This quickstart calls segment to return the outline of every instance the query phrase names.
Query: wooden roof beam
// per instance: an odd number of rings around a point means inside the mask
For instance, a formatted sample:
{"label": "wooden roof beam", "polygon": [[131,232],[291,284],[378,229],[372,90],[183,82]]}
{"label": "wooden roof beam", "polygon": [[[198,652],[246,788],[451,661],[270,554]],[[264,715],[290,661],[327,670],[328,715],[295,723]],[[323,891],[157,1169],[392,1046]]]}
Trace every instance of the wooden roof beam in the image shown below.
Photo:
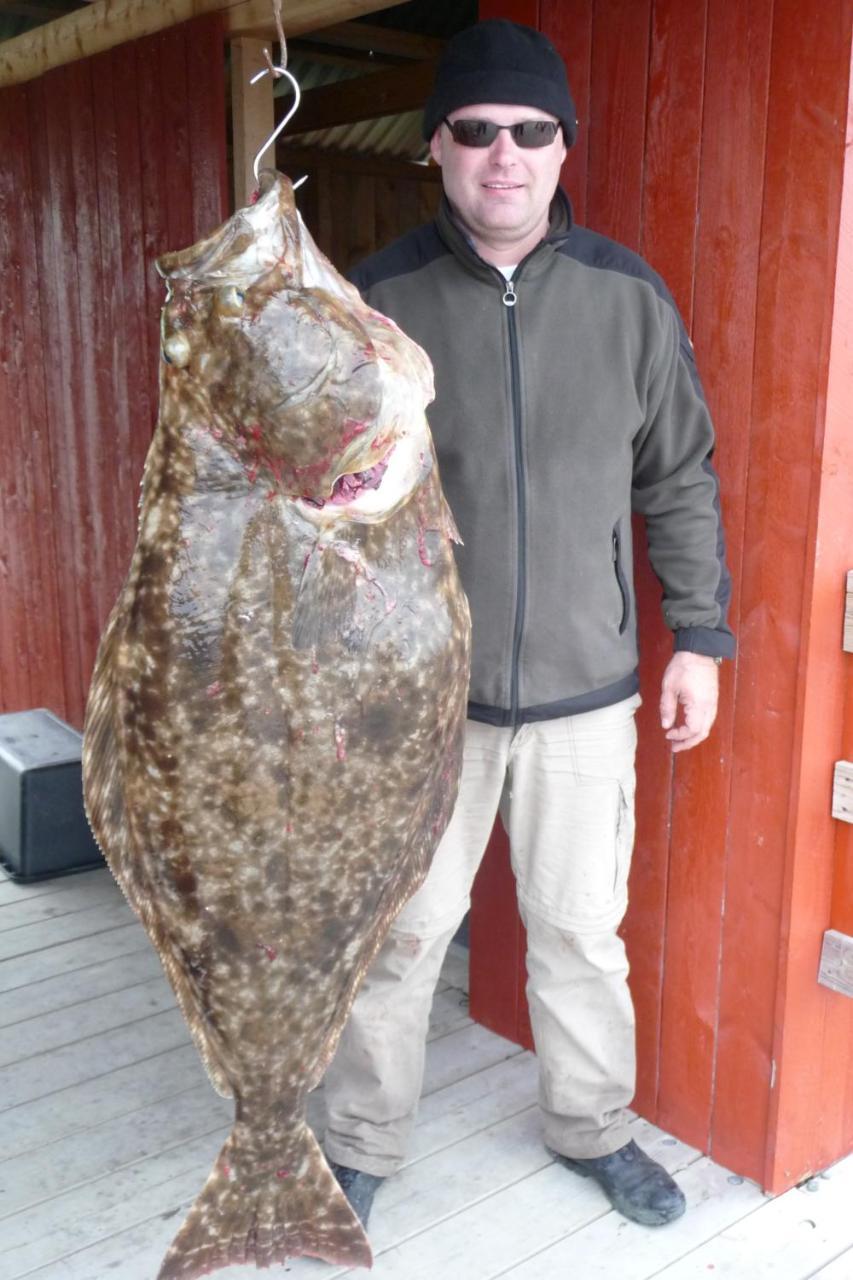
{"label": "wooden roof beam", "polygon": [[[33,79],[56,67],[99,53],[123,43],[146,36],[207,13],[222,11],[230,35],[257,35],[272,39],[275,33],[271,0],[103,0],[91,4],[0,44],[0,88]],[[396,0],[289,0],[284,7],[284,35],[298,35],[390,7]]]}

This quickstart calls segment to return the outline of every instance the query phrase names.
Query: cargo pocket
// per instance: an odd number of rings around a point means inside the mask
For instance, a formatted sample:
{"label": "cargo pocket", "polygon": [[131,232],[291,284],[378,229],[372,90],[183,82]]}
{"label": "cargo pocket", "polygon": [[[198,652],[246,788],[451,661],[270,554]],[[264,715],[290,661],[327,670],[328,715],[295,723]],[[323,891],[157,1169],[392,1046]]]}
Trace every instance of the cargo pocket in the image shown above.
{"label": "cargo pocket", "polygon": [[612,556],[616,581],[620,594],[622,605],[621,617],[618,630],[620,635],[624,633],[628,624],[630,613],[630,597],[627,579],[622,564],[622,549],[619,522],[613,527],[612,538]]}
{"label": "cargo pocket", "polygon": [[562,812],[552,814],[550,820],[541,813],[535,836],[525,840],[521,833],[511,849],[520,900],[526,910],[557,927],[581,933],[597,932],[617,925],[624,913],[632,837],[632,814],[624,788],[618,780],[586,778],[567,781]]}

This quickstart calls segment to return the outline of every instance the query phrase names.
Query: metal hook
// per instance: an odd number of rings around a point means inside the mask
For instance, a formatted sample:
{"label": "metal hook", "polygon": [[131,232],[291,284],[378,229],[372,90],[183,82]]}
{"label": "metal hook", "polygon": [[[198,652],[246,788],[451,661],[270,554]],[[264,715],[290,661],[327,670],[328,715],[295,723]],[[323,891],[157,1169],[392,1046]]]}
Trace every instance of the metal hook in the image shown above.
{"label": "metal hook", "polygon": [[[271,64],[255,74],[250,80],[250,84],[254,84],[265,75],[271,73],[277,76],[284,76],[290,80],[294,91],[294,102],[287,114],[261,146],[254,159],[253,170],[255,181],[259,182],[259,162],[262,155],[275,141],[285,128],[299,107],[301,92],[295,77],[283,67],[276,67]],[[306,180],[307,175],[292,186],[294,190]]]}

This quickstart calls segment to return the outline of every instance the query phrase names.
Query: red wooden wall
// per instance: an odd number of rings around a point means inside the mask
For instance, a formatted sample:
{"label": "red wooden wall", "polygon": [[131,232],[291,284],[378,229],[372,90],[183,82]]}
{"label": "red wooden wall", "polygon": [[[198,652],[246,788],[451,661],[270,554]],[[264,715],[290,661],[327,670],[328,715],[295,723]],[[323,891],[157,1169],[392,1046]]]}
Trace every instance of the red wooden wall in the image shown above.
{"label": "red wooden wall", "polygon": [[79,727],[100,631],[127,570],[135,535],[138,482],[157,410],[158,316],[164,290],[152,264],[159,253],[191,243],[219,223],[226,212],[225,93],[222,20],[216,14],[50,72],[32,83],[0,91],[0,279],[4,293],[0,319],[0,712],[45,706]]}
{"label": "red wooden wall", "polygon": [[[740,642],[738,660],[723,667],[720,719],[709,742],[672,763],[657,720],[658,683],[671,646],[659,618],[659,591],[640,551],[642,666],[637,840],[626,934],[638,1017],[639,1081],[636,1106],[645,1115],[775,1192],[853,1148],[853,1002],[816,984],[822,931],[829,926],[834,846],[839,863],[834,924],[851,930],[849,840],[829,818],[832,763],[853,745],[850,659],[839,648],[845,575],[853,546],[853,461],[848,409],[853,400],[853,176],[848,167],[845,239],[839,236],[853,17],[852,0],[806,5],[784,0],[485,0],[480,16],[508,16],[547,31],[567,61],[582,127],[563,174],[579,220],[641,251],[669,282],[691,332],[715,421],[729,559],[736,584],[731,617]],[[523,933],[516,917],[504,839],[497,836],[478,882],[472,914],[472,1011],[489,1026],[529,1044],[523,993]]]}

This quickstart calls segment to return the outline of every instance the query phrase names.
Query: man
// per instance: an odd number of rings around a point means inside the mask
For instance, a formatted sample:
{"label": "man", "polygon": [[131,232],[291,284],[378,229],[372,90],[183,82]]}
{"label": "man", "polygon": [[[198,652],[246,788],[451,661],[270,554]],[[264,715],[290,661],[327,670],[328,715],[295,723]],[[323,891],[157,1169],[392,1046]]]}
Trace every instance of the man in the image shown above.
{"label": "man", "polygon": [[685,1198],[670,1176],[630,1139],[625,1112],[635,1088],[634,1026],[624,947],[616,932],[624,913],[633,830],[635,709],[639,705],[631,543],[631,507],[645,515],[652,564],[663,585],[663,612],[676,641],[661,692],[661,723],[674,751],[690,749],[707,737],[716,714],[718,663],[735,649],[725,618],[729,592],[712,455],[713,434],[687,337],[667,288],[640,258],[613,242],[572,224],[569,203],[556,184],[577,127],[563,62],[547,38],[528,28],[493,19],[459,33],[446,48],[424,116],[424,133],[442,173],[445,197],[438,218],[366,261],[354,276],[365,297],[425,347],[435,365],[436,399],[429,413],[444,485],[463,538],[458,561],[473,613],[473,663],[464,764],[458,804],[425,885],[403,910],[363,986],[326,1083],[329,1121],[325,1148],[341,1184],[365,1223],[378,1185],[400,1166],[419,1099],[429,1010],[445,951],[468,906],[470,887],[499,809],[509,835],[521,911],[528,933],[528,999],[540,1070],[540,1096],[546,1144],[567,1168],[594,1178],[623,1215],[651,1226],[669,1222],[684,1212]]}

